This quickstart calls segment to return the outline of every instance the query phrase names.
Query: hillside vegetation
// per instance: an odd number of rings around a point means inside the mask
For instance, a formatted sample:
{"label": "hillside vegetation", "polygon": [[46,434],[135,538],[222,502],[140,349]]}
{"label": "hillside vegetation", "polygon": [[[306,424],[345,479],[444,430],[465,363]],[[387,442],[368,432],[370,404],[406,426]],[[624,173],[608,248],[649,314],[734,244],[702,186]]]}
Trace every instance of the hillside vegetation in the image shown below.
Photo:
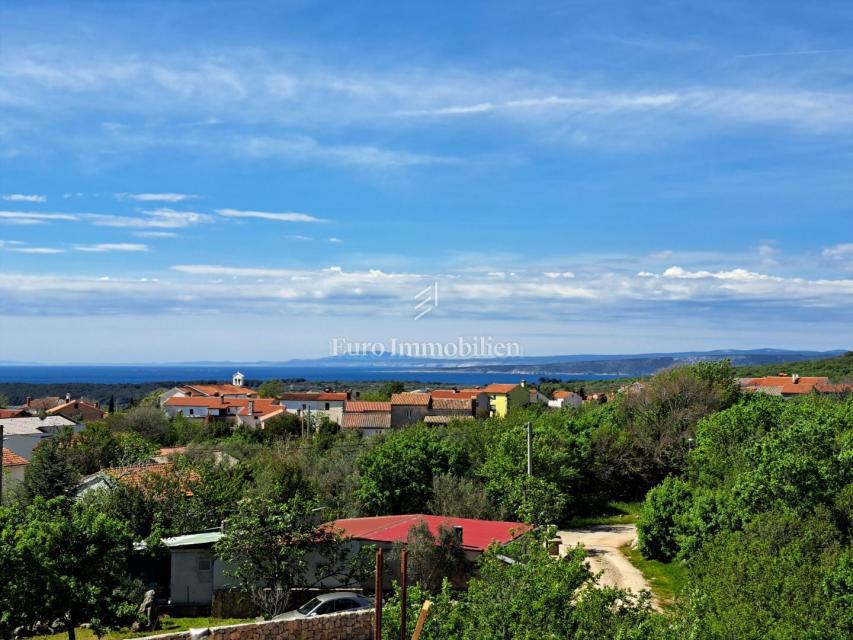
{"label": "hillside vegetation", "polygon": [[797,373],[802,376],[827,376],[831,382],[853,382],[853,350],[841,356],[825,359],[761,365],[740,366],[735,368],[736,375],[740,377],[759,377],[775,375],[781,372],[789,374]]}

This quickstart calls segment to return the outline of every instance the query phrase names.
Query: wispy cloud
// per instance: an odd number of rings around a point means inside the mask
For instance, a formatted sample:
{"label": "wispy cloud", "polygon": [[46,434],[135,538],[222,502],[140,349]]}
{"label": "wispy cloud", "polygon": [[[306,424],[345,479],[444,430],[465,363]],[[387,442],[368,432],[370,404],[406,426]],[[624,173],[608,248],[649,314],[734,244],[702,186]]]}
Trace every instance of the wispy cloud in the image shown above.
{"label": "wispy cloud", "polygon": [[178,234],[174,232],[160,231],[138,231],[133,233],[134,236],[142,238],[172,238],[177,237]]}
{"label": "wispy cloud", "polygon": [[74,250],[86,252],[147,252],[149,249],[148,245],[135,243],[99,243],[88,245],[76,245]]}
{"label": "wispy cloud", "polygon": [[121,199],[126,199],[141,202],[163,202],[176,203],[199,198],[198,195],[178,193],[121,193],[116,195]]}
{"label": "wispy cloud", "polygon": [[343,240],[337,237],[330,237],[329,239],[328,237],[328,242],[334,244],[339,244],[343,242]]}
{"label": "wispy cloud", "polygon": [[204,223],[211,222],[215,219],[208,214],[188,211],[179,211],[169,208],[159,208],[153,210],[143,211],[143,216],[125,216],[106,214],[83,214],[84,219],[98,226],[126,228],[141,228],[166,229],[183,228]]}
{"label": "wispy cloud", "polygon": [[56,248],[42,247],[19,247],[11,249],[11,250],[16,252],[28,254],[40,254],[44,255],[65,253],[65,250]]}
{"label": "wispy cloud", "polygon": [[305,213],[287,212],[270,212],[246,210],[226,209],[217,209],[216,212],[220,216],[228,218],[256,218],[284,222],[322,223],[328,221]]}
{"label": "wispy cloud", "polygon": [[23,202],[42,203],[47,201],[47,197],[43,195],[14,194],[13,194],[9,194],[1,196],[2,200],[16,202]]}
{"label": "wispy cloud", "polygon": [[13,211],[0,211],[0,222],[12,224],[22,224],[26,225],[41,224],[56,221],[77,221],[81,218],[76,214],[54,213],[44,213]]}

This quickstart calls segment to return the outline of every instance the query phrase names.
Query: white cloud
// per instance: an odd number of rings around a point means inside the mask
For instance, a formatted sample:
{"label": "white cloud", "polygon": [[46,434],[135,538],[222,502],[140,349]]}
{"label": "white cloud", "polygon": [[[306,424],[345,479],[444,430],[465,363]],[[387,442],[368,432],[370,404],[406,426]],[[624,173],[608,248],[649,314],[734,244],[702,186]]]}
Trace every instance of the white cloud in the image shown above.
{"label": "white cloud", "polygon": [[66,252],[62,249],[43,247],[22,247],[18,248],[10,249],[19,253],[32,254],[44,254],[44,255],[65,253]]}
{"label": "white cloud", "polygon": [[19,202],[25,202],[42,203],[47,201],[47,197],[43,195],[10,194],[2,195],[2,200],[8,201]]}
{"label": "white cloud", "polygon": [[824,248],[822,252],[822,255],[827,258],[835,258],[853,256],[853,243],[844,243]]}
{"label": "white cloud", "polygon": [[186,211],[178,211],[168,208],[159,208],[154,210],[143,211],[143,216],[136,217],[102,214],[84,214],[84,218],[98,226],[129,228],[157,228],[166,229],[183,228],[202,223],[212,222],[214,218],[208,214]]}
{"label": "white cloud", "polygon": [[146,252],[150,249],[147,245],[134,243],[99,243],[90,245],[78,245],[74,247],[76,251],[91,252]]}
{"label": "white cloud", "polygon": [[327,221],[305,213],[288,212],[284,213],[244,210],[228,209],[217,209],[216,212],[219,216],[230,218],[256,218],[276,221],[289,222],[321,223]]}
{"label": "white cloud", "polygon": [[133,233],[134,236],[142,238],[173,238],[179,235],[173,232],[159,231],[138,231]]}
{"label": "white cloud", "polygon": [[56,221],[76,221],[80,219],[76,214],[49,213],[21,212],[22,211],[0,211],[0,222],[4,222],[12,224],[41,224]]}
{"label": "white cloud", "polygon": [[339,244],[343,242],[343,240],[337,237],[330,237],[329,239],[328,237],[328,242],[334,244]]}
{"label": "white cloud", "polygon": [[297,241],[308,241],[312,240],[312,238],[307,236],[297,234],[294,234],[290,235],[286,235],[285,238],[290,240]]}
{"label": "white cloud", "polygon": [[176,203],[198,198],[198,195],[177,193],[121,193],[116,194],[119,198],[133,200],[139,202],[163,202]]}

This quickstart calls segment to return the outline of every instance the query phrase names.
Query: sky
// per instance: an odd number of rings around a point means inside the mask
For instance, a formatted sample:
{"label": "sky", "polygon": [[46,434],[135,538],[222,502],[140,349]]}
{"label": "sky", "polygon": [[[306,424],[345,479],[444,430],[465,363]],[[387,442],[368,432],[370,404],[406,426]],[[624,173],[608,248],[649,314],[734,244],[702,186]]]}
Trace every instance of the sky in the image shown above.
{"label": "sky", "polygon": [[[0,360],[49,362],[249,361],[326,356],[335,338],[356,342],[449,341],[479,337],[518,343],[525,354],[624,353],[724,348],[853,348],[853,4],[846,2],[347,2],[25,2],[0,3],[0,331]],[[417,293],[429,288],[430,312],[419,318]]]}

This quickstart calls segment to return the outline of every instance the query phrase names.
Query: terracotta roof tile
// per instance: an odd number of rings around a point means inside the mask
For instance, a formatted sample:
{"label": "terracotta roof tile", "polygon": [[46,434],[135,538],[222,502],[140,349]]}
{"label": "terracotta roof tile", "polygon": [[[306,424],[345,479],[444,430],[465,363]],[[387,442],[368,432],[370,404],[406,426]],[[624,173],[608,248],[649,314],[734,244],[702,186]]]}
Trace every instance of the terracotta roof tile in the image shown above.
{"label": "terracotta roof tile", "polygon": [[434,398],[432,407],[435,410],[472,411],[474,402],[473,398]]}
{"label": "terracotta roof tile", "polygon": [[390,412],[391,408],[391,402],[354,401],[351,402],[347,402],[345,409],[345,413],[383,412]]}
{"label": "terracotta roof tile", "polygon": [[27,460],[11,450],[6,448],[2,448],[2,466],[5,467],[26,465],[28,464]]}
{"label": "terracotta roof tile", "polygon": [[430,393],[433,398],[473,398],[485,392],[481,391],[483,390],[469,389],[459,390],[455,391],[451,389],[443,389],[439,390],[434,390]]}
{"label": "terracotta roof tile", "polygon": [[428,406],[430,402],[430,394],[426,393],[410,392],[408,393],[403,393],[393,394],[391,398],[391,405],[417,406]]}
{"label": "terracotta roof tile", "polygon": [[371,412],[363,413],[344,413],[342,419],[341,427],[351,429],[389,429],[391,426],[391,417],[390,412],[385,413]]}
{"label": "terracotta roof tile", "polygon": [[505,394],[510,392],[514,389],[520,385],[516,384],[504,384],[495,383],[487,385],[483,390],[487,393],[492,394]]}

